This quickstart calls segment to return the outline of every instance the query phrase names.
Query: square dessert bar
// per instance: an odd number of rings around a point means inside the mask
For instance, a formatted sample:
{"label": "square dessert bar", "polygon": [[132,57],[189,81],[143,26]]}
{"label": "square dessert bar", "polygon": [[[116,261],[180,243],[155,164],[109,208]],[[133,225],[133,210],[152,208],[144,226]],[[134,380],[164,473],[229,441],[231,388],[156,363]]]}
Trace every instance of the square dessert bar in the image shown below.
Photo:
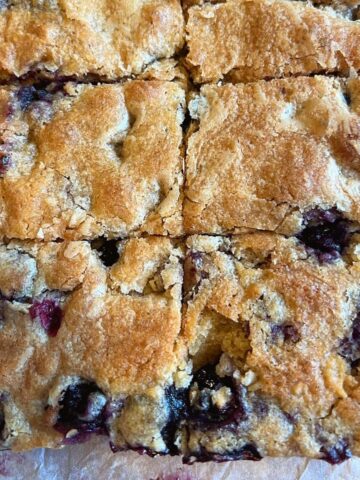
{"label": "square dessert bar", "polygon": [[334,212],[333,222],[341,221],[338,213],[355,222],[360,222],[360,183],[359,178],[360,152],[359,148],[360,130],[360,83],[359,79],[345,80],[326,77],[299,77],[272,81],[238,85],[205,85],[190,103],[189,107],[194,123],[190,129],[186,162],[187,171],[184,210],[184,225],[187,233],[218,233],[241,232],[245,228],[276,231],[289,235],[297,234],[304,223],[313,220],[306,213],[316,207]]}
{"label": "square dessert bar", "polygon": [[360,377],[358,368],[360,357],[360,279],[359,234],[352,235],[341,258],[331,263],[322,263],[297,239],[283,237],[273,233],[258,232],[231,237],[192,236],[188,238],[184,275],[185,310],[184,315],[184,334],[195,371],[189,390],[189,417],[182,427],[179,443],[187,461],[259,459],[263,456],[304,456],[324,459],[331,463],[338,463],[360,452]]}
{"label": "square dessert bar", "polygon": [[0,87],[0,236],[7,238],[53,240],[58,238],[81,239],[101,236],[124,237],[136,232],[177,235],[182,233],[182,195],[181,186],[183,182],[182,137],[181,125],[184,115],[185,92],[175,82],[147,81],[131,81],[123,84],[51,84],[46,88],[7,86]]}
{"label": "square dessert bar", "polygon": [[38,447],[54,447],[84,441],[91,433],[108,434],[115,449],[141,447],[150,451],[166,452],[167,433],[171,431],[173,391],[188,382],[188,375],[180,333],[183,246],[165,238],[150,237],[145,239],[88,243],[80,241],[51,242],[44,244],[28,242],[11,242],[0,246],[0,447],[22,450]]}
{"label": "square dessert bar", "polygon": [[[187,63],[196,82],[210,82],[225,78],[232,81],[251,81],[259,79],[304,74],[337,72],[345,74],[351,69],[360,70],[360,23],[353,21],[358,19],[358,2],[349,2],[349,7],[337,12],[330,7],[318,8],[306,2],[282,0],[228,0],[220,3],[205,3],[192,7],[188,11],[187,33],[188,49]],[[336,6],[337,2],[329,2],[332,6]]]}
{"label": "square dessert bar", "polygon": [[116,79],[134,74],[139,74],[145,66],[158,59],[171,57],[182,47],[184,39],[184,23],[180,0],[98,0],[94,2],[86,0],[0,0],[0,80],[29,75],[54,78],[74,76],[79,79],[89,75],[109,79]]}

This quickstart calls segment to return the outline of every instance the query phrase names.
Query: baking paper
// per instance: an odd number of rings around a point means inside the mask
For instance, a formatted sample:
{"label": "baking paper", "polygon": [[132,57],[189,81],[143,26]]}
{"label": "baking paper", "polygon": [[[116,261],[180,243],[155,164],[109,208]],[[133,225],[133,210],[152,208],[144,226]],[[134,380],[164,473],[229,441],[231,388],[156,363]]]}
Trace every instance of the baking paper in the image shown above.
{"label": "baking paper", "polygon": [[265,458],[259,462],[241,461],[218,464],[213,463],[197,464],[190,466],[183,466],[180,458],[163,457],[151,458],[134,453],[112,453],[106,440],[98,437],[86,444],[71,446],[58,450],[51,450],[41,449],[26,453],[0,452],[0,479],[17,480],[137,480],[360,480],[360,458],[354,458],[340,465],[332,466],[322,461],[309,460],[298,458],[279,459]]}

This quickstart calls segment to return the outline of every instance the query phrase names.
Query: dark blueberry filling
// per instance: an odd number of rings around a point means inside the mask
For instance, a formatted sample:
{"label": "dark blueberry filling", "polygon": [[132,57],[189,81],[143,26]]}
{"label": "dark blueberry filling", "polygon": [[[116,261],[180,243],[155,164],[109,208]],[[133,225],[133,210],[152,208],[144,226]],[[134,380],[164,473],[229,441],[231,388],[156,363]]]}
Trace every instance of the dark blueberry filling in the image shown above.
{"label": "dark blueberry filling", "polygon": [[351,104],[351,96],[347,93],[344,92],[343,95],[344,100],[348,107],[349,106],[350,108]]}
{"label": "dark blueberry filling", "polygon": [[59,404],[59,411],[57,420],[53,428],[65,435],[70,431],[74,429],[79,431],[76,435],[65,439],[65,443],[78,443],[87,439],[87,434],[93,433],[102,434],[107,433],[105,424],[106,398],[103,392],[92,382],[84,382],[69,386],[62,395]]}
{"label": "dark blueberry filling", "polygon": [[175,438],[180,422],[188,417],[189,411],[188,389],[176,389],[174,385],[172,385],[165,390],[166,401],[169,409],[169,414],[166,426],[161,430],[162,437],[171,455],[177,455],[178,450],[175,444]]}
{"label": "dark blueberry filling", "polygon": [[340,346],[339,353],[355,366],[360,359],[360,311],[356,317],[353,323],[351,332],[349,336],[342,340]]}
{"label": "dark blueberry filling", "polygon": [[285,342],[297,343],[300,339],[300,335],[297,327],[293,325],[288,324],[282,325],[276,325],[276,324],[271,326],[271,336],[273,341],[277,341],[282,338]]}
{"label": "dark blueberry filling", "polygon": [[340,439],[335,445],[328,447],[322,447],[320,450],[323,455],[323,459],[329,463],[333,465],[341,463],[346,460],[352,457],[352,455],[347,439]]}
{"label": "dark blueberry filling", "polygon": [[300,241],[304,243],[309,250],[317,256],[320,262],[330,262],[338,259],[348,245],[350,237],[350,222],[342,217],[342,215],[334,208],[327,210],[314,209],[308,212],[304,217],[305,227],[297,237]]}
{"label": "dark blueberry filling", "polygon": [[0,175],[4,175],[11,166],[11,159],[10,155],[0,152]]}
{"label": "dark blueberry filling", "polygon": [[[219,377],[216,373],[214,365],[206,365],[196,372],[190,387],[190,391],[197,386],[197,399],[191,404],[189,415],[191,425],[196,428],[205,430],[215,428],[219,428],[236,429],[239,424],[247,418],[249,411],[249,406],[246,397],[246,389],[241,385],[237,385],[231,377]],[[221,409],[212,402],[212,393],[223,387],[228,387],[231,392],[229,400]]]}
{"label": "dark blueberry filling", "polygon": [[118,250],[117,246],[118,240],[107,240],[104,238],[100,238],[92,242],[92,247],[99,252],[100,259],[105,266],[109,267],[113,265],[118,261],[120,256]]}
{"label": "dark blueberry filling", "polygon": [[33,320],[39,318],[42,326],[47,333],[51,337],[55,337],[61,325],[62,317],[62,311],[60,307],[54,300],[50,299],[39,301],[35,301],[29,310],[30,315]]}
{"label": "dark blueberry filling", "polygon": [[139,454],[140,455],[146,455],[153,458],[154,457],[161,454],[152,450],[149,448],[140,446],[138,447],[126,445],[127,446],[117,446],[111,441],[110,440],[109,444],[111,451],[114,453],[129,451],[133,451]]}
{"label": "dark blueberry filling", "polygon": [[35,86],[23,86],[18,91],[17,96],[21,110],[26,111],[30,106],[34,102],[40,101],[47,102],[52,102],[53,98],[53,94],[48,91],[44,89],[38,88],[33,87]]}
{"label": "dark blueberry filling", "polygon": [[184,266],[184,293],[188,298],[197,293],[199,287],[202,280],[208,278],[208,273],[204,269],[204,265],[205,255],[200,252],[191,252],[185,257]]}
{"label": "dark blueberry filling", "polygon": [[196,453],[196,457],[185,457],[183,461],[186,464],[191,464],[195,462],[203,462],[214,461],[218,463],[227,461],[242,460],[247,460],[258,461],[262,459],[262,457],[255,446],[251,444],[246,444],[238,449],[231,451],[222,453],[210,452],[202,448],[200,453]]}
{"label": "dark blueberry filling", "polygon": [[5,427],[5,418],[4,414],[3,409],[0,404],[0,440],[4,439],[3,438],[3,434]]}

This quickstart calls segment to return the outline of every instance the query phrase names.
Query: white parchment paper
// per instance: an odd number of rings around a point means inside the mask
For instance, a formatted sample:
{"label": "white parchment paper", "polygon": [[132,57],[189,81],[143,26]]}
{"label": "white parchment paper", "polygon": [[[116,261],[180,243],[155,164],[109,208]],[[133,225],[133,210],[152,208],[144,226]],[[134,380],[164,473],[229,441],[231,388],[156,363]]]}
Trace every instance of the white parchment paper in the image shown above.
{"label": "white parchment paper", "polygon": [[242,461],[219,464],[209,463],[190,466],[182,466],[181,460],[174,458],[160,457],[153,459],[133,453],[119,453],[113,454],[108,447],[108,443],[102,438],[95,438],[91,442],[58,450],[37,450],[25,453],[0,452],[0,479],[17,480],[137,480],[315,480],[360,480],[360,458],[354,458],[338,466],[331,466],[324,462],[297,458],[281,459],[266,458],[259,462]]}

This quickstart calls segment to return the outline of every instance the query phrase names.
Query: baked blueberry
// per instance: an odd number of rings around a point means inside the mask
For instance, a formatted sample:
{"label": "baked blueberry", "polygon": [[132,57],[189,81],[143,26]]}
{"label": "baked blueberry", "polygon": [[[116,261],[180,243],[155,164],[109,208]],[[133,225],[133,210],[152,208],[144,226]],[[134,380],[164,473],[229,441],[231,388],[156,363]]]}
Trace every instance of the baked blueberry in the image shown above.
{"label": "baked blueberry", "polygon": [[10,155],[0,152],[0,175],[4,175],[10,167],[11,165],[11,159]]}
{"label": "baked blueberry", "polygon": [[39,319],[42,326],[47,333],[51,337],[55,337],[61,325],[62,318],[63,314],[60,307],[55,300],[51,299],[45,299],[41,301],[35,301],[32,305],[29,310],[30,316],[33,320],[37,318]]}
{"label": "baked blueberry", "polygon": [[[106,433],[105,422],[106,418],[105,412],[107,400],[105,395],[97,386],[94,382],[80,382],[80,383],[69,385],[67,389],[63,392],[59,404],[59,413],[54,428],[62,433],[66,435],[71,430],[77,430],[78,434],[74,435],[77,441],[81,441],[86,433],[95,433],[102,434]],[[72,436],[67,440],[71,441]]]}
{"label": "baked blueberry", "polygon": [[300,335],[297,327],[294,325],[289,324],[281,325],[279,325],[275,324],[271,326],[271,334],[273,341],[277,341],[282,338],[285,342],[297,343],[300,339]]}
{"label": "baked blueberry", "polygon": [[184,293],[187,299],[193,295],[197,293],[202,280],[208,278],[208,274],[205,269],[205,254],[203,253],[194,251],[189,253],[185,258],[184,265]]}
{"label": "baked blueberry", "polygon": [[304,217],[305,226],[303,230],[298,234],[297,238],[306,245],[309,250],[315,254],[321,263],[331,262],[339,258],[349,243],[350,235],[350,222],[342,217],[342,215],[334,208],[328,210],[314,209],[308,212]]}
{"label": "baked blueberry", "polygon": [[104,238],[100,238],[92,242],[92,247],[99,252],[100,259],[105,266],[109,267],[115,264],[118,260],[120,255],[117,247],[118,241],[116,240],[108,240]]}
{"label": "baked blueberry", "polygon": [[357,362],[360,358],[360,313],[358,313],[353,322],[350,334],[346,338],[341,341],[340,346],[339,353],[344,357],[350,362],[353,363]]}
{"label": "baked blueberry", "polygon": [[189,417],[189,394],[188,389],[176,389],[174,385],[170,385],[165,391],[165,396],[169,413],[167,422],[161,433],[170,454],[174,455],[178,453],[178,449],[175,444],[175,436],[181,421]]}
{"label": "baked blueberry", "polygon": [[329,463],[333,465],[341,463],[346,460],[352,457],[352,455],[347,439],[339,439],[337,443],[331,446],[322,447],[320,450],[323,455],[323,459]]}
{"label": "baked blueberry", "polygon": [[[205,430],[215,428],[219,428],[236,429],[239,424],[246,419],[249,408],[246,398],[246,389],[241,385],[237,385],[231,377],[220,377],[216,374],[215,365],[206,365],[197,371],[194,375],[192,383],[190,387],[190,398],[192,399],[190,409],[190,422],[194,428]],[[217,392],[224,387],[223,393],[225,400],[219,403],[216,400]]]}

